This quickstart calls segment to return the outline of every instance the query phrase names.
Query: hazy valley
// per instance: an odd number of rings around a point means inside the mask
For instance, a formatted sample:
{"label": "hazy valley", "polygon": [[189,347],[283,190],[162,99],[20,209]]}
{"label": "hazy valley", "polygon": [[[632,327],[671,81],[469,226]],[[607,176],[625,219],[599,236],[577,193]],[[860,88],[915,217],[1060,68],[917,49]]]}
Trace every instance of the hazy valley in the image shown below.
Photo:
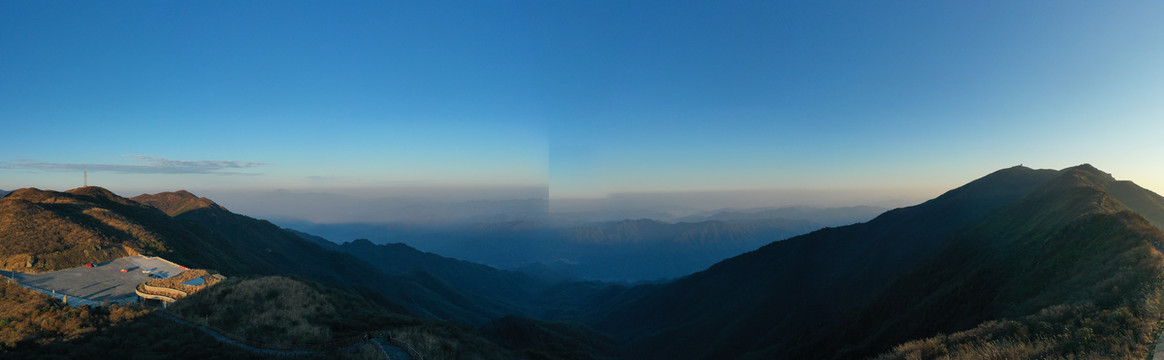
{"label": "hazy valley", "polygon": [[870,219],[885,209],[867,206],[829,209],[802,207],[773,209],[717,210],[681,218],[670,216],[669,220],[644,218],[597,222],[566,220],[567,214],[542,214],[522,220],[499,222],[466,221],[438,225],[409,223],[318,224],[299,221],[280,221],[281,225],[342,243],[356,239],[366,239],[379,244],[402,243],[426,251],[506,269],[526,269],[530,271],[556,273],[562,276],[596,280],[623,282],[650,281],[681,276],[700,270],[725,258],[756,249],[763,245],[828,226],[846,225]]}

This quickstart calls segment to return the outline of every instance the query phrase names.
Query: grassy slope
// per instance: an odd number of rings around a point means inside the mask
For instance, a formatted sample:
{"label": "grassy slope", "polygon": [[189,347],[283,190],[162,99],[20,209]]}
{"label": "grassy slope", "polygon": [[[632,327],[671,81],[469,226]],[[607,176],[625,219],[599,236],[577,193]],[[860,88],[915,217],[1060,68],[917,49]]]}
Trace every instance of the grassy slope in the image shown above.
{"label": "grassy slope", "polygon": [[[196,236],[174,223],[163,213],[116,196],[101,188],[87,187],[64,192],[21,189],[0,200],[0,266],[6,269],[24,271],[49,271],[73,267],[90,262],[103,262],[135,253],[169,256],[178,262],[194,261],[180,254],[196,253],[187,249],[200,248]],[[206,256],[215,256],[214,252],[202,252]],[[33,267],[26,266],[31,257]]]}
{"label": "grassy slope", "polygon": [[46,295],[0,280],[0,352],[11,349],[21,343],[32,344],[36,343],[45,344],[55,341],[72,339],[93,331],[144,315],[144,312],[122,307],[113,307],[106,311],[99,312],[91,311],[87,308],[75,308],[66,306]]}
{"label": "grassy slope", "polygon": [[143,194],[129,199],[140,203],[161,210],[171,217],[179,215],[186,212],[204,208],[217,208],[221,209],[221,207],[208,198],[199,198],[185,190],[181,190],[174,192],[166,192],[155,194]]}
{"label": "grassy slope", "polygon": [[172,322],[149,315],[149,311],[134,307],[112,306],[107,308],[75,307],[66,306],[46,295],[5,282],[0,282],[0,359],[65,359],[90,358],[97,354],[110,358],[174,358],[207,359],[222,358],[243,359],[253,357],[249,354],[219,343],[207,336]]}
{"label": "grassy slope", "polygon": [[259,343],[282,345],[296,343],[325,343],[334,338],[355,336],[368,331],[382,330],[397,325],[409,317],[389,311],[365,299],[349,293],[310,282],[277,276],[250,278],[233,278],[174,304],[169,311],[204,324],[208,324]]}
{"label": "grassy slope", "polygon": [[343,290],[292,278],[276,276],[234,279],[189,297],[169,309],[182,316],[258,343],[282,345],[297,344],[320,344],[333,340],[354,337],[369,331],[387,330],[409,343],[429,359],[511,359],[522,358],[482,337],[470,328],[438,321],[421,319],[385,309],[361,297]]}
{"label": "grassy slope", "polygon": [[[1156,324],[1164,314],[1160,304],[1164,274],[1164,258],[1151,243],[1164,240],[1164,233],[1105,191],[1111,177],[1087,166],[1073,169],[1020,202],[1001,211],[956,236],[952,246],[920,268],[900,279],[840,328],[822,332],[816,342],[809,342],[793,355],[819,357],[860,358],[888,350],[895,344],[921,338],[893,348],[884,358],[932,358],[946,354],[958,358],[977,358],[988,355],[1008,358],[1069,357],[1144,358]],[[756,354],[758,359],[787,351],[774,349]],[[1139,198],[1146,195],[1124,192],[1122,198]]]}
{"label": "grassy slope", "polygon": [[729,358],[741,356],[754,349],[793,344],[809,329],[829,326],[847,311],[869,299],[903,273],[912,269],[941,249],[952,232],[1022,197],[1058,174],[1054,171],[1039,171],[1017,167],[999,171],[921,205],[890,211],[867,223],[821,230],[810,234],[771,244],[760,249],[719,263],[709,269],[668,284],[636,287],[621,294],[595,300],[607,303],[594,306],[600,308],[613,305],[612,311],[599,317],[592,325],[619,338],[632,339],[633,356],[643,358]]}

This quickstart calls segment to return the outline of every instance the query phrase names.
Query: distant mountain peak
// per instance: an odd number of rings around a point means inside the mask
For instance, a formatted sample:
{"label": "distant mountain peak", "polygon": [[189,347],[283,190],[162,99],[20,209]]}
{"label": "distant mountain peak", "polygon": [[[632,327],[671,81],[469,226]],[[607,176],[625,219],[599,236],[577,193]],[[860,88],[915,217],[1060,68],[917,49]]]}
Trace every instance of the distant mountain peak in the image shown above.
{"label": "distant mountain peak", "polygon": [[46,195],[50,191],[43,190],[36,188],[22,188],[11,191],[10,194],[13,198],[22,198],[26,199],[33,198]]}
{"label": "distant mountain peak", "polygon": [[363,246],[373,246],[376,245],[369,240],[364,238],[360,238],[352,241],[350,243],[354,245]]}
{"label": "distant mountain peak", "polygon": [[179,190],[172,192],[165,192],[154,194],[143,194],[130,199],[158,209],[171,216],[176,216],[186,212],[205,208],[226,210],[210,199],[203,197],[199,197],[185,190]]}
{"label": "distant mountain peak", "polygon": [[96,186],[85,186],[67,191],[69,194],[91,196],[95,197],[112,199],[120,197],[110,191],[104,188]]}
{"label": "distant mountain peak", "polygon": [[186,198],[198,198],[197,196],[193,194],[186,190],[182,189],[183,190],[178,190],[174,192],[171,192],[175,195],[180,196]]}

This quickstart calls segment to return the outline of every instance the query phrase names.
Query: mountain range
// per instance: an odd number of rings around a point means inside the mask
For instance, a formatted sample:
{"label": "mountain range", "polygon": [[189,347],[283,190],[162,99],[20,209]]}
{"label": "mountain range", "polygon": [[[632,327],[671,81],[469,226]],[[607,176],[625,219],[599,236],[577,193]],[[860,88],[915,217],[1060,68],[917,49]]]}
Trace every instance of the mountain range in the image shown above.
{"label": "mountain range", "polygon": [[[295,324],[309,339],[334,330],[339,335],[378,325],[421,331],[430,358],[818,359],[1013,358],[1145,358],[1154,345],[1164,319],[1164,230],[1164,197],[1085,164],[1061,170],[1002,169],[918,205],[887,211],[867,222],[810,230],[821,225],[787,220],[755,220],[730,211],[675,224],[643,219],[573,225],[556,231],[558,238],[590,246],[639,244],[647,251],[673,246],[729,243],[767,235],[755,248],[673,280],[632,286],[534,275],[451,258],[404,245],[358,240],[338,243],[232,212],[211,200],[182,191],[123,198],[97,187],[86,187],[65,192],[19,189],[0,200],[0,268],[36,273],[137,254],[159,255],[195,267],[217,269],[236,279],[208,295],[191,297],[185,314],[215,319],[221,327],[280,339],[271,322],[236,323],[232,320],[251,313],[276,314],[251,305],[256,297],[303,293],[333,307],[314,309],[304,304]],[[547,230],[521,221],[476,224],[478,233],[536,234]],[[533,246],[536,235],[525,238],[486,237],[498,251]],[[32,295],[15,296],[7,286],[0,298],[28,310]],[[22,342],[17,353],[69,350]],[[16,338],[36,336],[36,323],[20,321]],[[774,229],[797,228],[807,233],[779,241]],[[155,320],[133,311],[118,318],[131,324]],[[106,342],[87,335],[72,341],[85,348]],[[362,313],[336,322],[335,315]],[[114,330],[86,330],[95,335]]]}
{"label": "mountain range", "polygon": [[387,306],[398,307],[419,315],[476,324],[506,315],[523,313],[520,309],[488,299],[465,293],[426,273],[389,275],[349,255],[324,249],[268,222],[232,213],[211,201],[182,192],[137,196],[134,200],[123,198],[97,187],[87,187],[64,192],[21,189],[0,200],[0,265],[3,269],[30,272],[48,271],[107,261],[133,254],[157,255],[193,267],[213,269],[232,275],[295,275],[329,284],[346,287],[375,298],[394,299],[382,302]]}
{"label": "mountain range", "polygon": [[[522,274],[497,270],[485,266],[423,253],[407,247],[378,246],[377,256],[399,250],[404,256],[384,255],[392,260],[417,256],[404,267],[376,266],[343,252],[331,250],[268,222],[233,213],[210,200],[182,191],[123,198],[99,187],[86,187],[64,192],[22,189],[0,200],[0,258],[4,269],[31,272],[51,271],[92,263],[100,263],[133,254],[161,256],[187,266],[217,270],[231,277],[252,278],[258,276],[289,275],[339,288],[365,298],[392,312],[465,324],[484,325],[507,316],[521,315],[538,308],[524,296],[552,286]],[[472,279],[477,287],[458,288],[431,272],[453,280]],[[527,293],[510,293],[506,283],[526,287]],[[506,303],[507,299],[522,299],[522,306]],[[567,345],[565,352],[575,351]],[[334,249],[344,248],[331,243]]]}
{"label": "mountain range", "polygon": [[803,206],[795,206],[791,207],[739,209],[723,209],[706,213],[677,218],[674,222],[690,222],[713,221],[736,222],[754,221],[776,219],[808,221],[826,226],[842,226],[870,220],[888,209],[876,206],[859,206],[826,208]]}
{"label": "mountain range", "polygon": [[752,250],[771,242],[819,229],[825,225],[805,220],[770,218],[751,214],[730,220],[707,220],[673,223],[650,219],[635,219],[570,225],[531,221],[519,221],[480,223],[436,228],[403,224],[316,224],[302,223],[284,224],[292,228],[334,240],[337,236],[358,239],[360,235],[376,235],[366,239],[379,244],[405,243],[426,251],[506,269],[552,267],[564,276],[593,280],[630,282],[680,277],[705,268],[720,260]]}

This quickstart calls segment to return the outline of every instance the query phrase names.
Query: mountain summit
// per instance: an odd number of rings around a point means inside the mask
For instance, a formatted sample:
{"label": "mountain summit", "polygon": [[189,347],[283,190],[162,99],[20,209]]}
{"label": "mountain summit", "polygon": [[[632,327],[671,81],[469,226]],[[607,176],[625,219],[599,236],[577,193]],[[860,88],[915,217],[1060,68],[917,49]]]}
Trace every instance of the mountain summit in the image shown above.
{"label": "mountain summit", "polygon": [[994,353],[1010,358],[1093,354],[1101,350],[1115,358],[1144,357],[1158,321],[1164,318],[1164,297],[1164,258],[1155,246],[1164,242],[1164,233],[1149,221],[1164,209],[1160,196],[1087,165],[1057,171],[1014,167],[996,172],[916,206],[890,211],[866,223],[822,230],[780,242],[728,260],[670,284],[632,289],[604,316],[597,317],[593,325],[630,341],[632,355],[643,358],[733,358],[756,359],[805,358],[864,358],[881,354],[886,358],[928,358],[950,353],[955,358],[973,358],[973,354]]}
{"label": "mountain summit", "polygon": [[153,209],[117,196],[105,189],[92,186],[61,192],[29,188],[19,189],[0,199],[0,268],[30,272],[58,270],[93,262],[101,262],[139,253],[157,255],[170,253],[175,246],[182,247],[183,240],[190,239],[188,232],[171,223],[165,215]]}
{"label": "mountain summit", "polygon": [[173,192],[165,192],[154,194],[143,194],[130,199],[146,205],[154,207],[162,211],[171,216],[177,216],[186,212],[206,208],[219,209],[226,210],[213,201],[204,197],[198,197],[191,193],[185,190],[180,190]]}

